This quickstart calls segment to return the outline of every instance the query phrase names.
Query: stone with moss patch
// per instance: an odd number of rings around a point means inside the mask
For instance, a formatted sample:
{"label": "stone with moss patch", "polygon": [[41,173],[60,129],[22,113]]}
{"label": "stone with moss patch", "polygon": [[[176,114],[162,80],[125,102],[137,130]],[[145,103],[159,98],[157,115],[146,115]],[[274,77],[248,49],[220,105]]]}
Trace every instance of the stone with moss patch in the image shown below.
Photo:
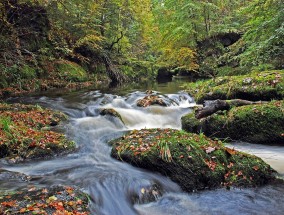
{"label": "stone with moss patch", "polygon": [[117,118],[123,123],[124,123],[121,116],[117,111],[112,108],[105,108],[100,110],[100,115],[105,116],[111,116]]}
{"label": "stone with moss patch", "polygon": [[113,158],[128,162],[135,166],[159,172],[164,175],[169,177],[180,185],[183,190],[190,192],[196,190],[200,190],[208,188],[214,188],[222,186],[238,186],[245,187],[263,185],[274,179],[274,172],[269,165],[264,162],[258,157],[239,152],[225,147],[220,141],[215,141],[206,137],[202,134],[199,135],[171,129],[143,129],[132,131],[120,138],[110,142],[113,146],[111,154]]}
{"label": "stone with moss patch", "polygon": [[205,135],[221,138],[230,138],[236,140],[241,140],[256,143],[273,144],[271,143],[284,144],[284,100],[279,101],[274,101],[263,104],[249,105],[238,107],[234,107],[228,111],[220,111],[203,119],[196,119],[193,113],[186,115],[182,117],[182,128],[187,131],[197,133],[203,132]]}
{"label": "stone with moss patch", "polygon": [[60,154],[69,152],[75,149],[76,146],[74,142],[69,140],[62,134],[54,132],[49,129],[58,124],[62,121],[67,119],[67,116],[60,112],[41,108],[40,106],[17,104],[4,104],[0,104],[0,138],[1,158],[7,158],[13,162],[18,162],[27,159],[45,158]]}
{"label": "stone with moss patch", "polygon": [[251,100],[255,101],[259,100],[284,99],[284,91],[283,70],[276,70],[274,71],[258,72],[254,72],[250,74],[238,76],[229,76],[219,77],[213,80],[209,80],[201,81],[194,83],[190,83],[185,86],[189,94],[195,97],[197,103],[201,103],[205,100],[226,99],[232,99],[236,98],[241,99]]}

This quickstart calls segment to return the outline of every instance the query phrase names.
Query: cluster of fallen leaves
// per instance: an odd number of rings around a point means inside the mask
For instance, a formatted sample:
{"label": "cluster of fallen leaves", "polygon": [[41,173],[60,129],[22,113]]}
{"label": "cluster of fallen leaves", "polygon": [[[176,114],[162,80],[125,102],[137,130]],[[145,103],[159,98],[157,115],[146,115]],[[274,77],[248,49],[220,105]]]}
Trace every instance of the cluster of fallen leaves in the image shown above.
{"label": "cluster of fallen leaves", "polygon": [[68,142],[64,135],[48,130],[50,126],[57,125],[64,117],[64,115],[47,109],[43,109],[39,107],[29,105],[11,104],[13,105],[4,104],[0,104],[0,145],[5,144],[9,150],[9,154],[14,154],[16,155],[27,150],[30,150],[37,147],[43,149],[50,150],[50,143],[56,147],[62,144],[67,147]]}
{"label": "cluster of fallen leaves", "polygon": [[86,215],[90,214],[88,210],[88,201],[87,197],[77,190],[71,187],[57,187],[50,190],[46,188],[40,190],[35,188],[36,187],[32,187],[25,192],[21,191],[11,195],[0,196],[0,214],[37,214],[46,215],[50,214],[55,215]]}

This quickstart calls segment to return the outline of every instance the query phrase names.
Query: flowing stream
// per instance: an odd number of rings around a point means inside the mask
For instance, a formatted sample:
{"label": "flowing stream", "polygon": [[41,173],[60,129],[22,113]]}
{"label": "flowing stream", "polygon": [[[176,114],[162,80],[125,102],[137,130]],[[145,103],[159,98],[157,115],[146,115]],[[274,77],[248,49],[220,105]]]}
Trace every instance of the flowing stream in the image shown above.
{"label": "flowing stream", "polygon": [[[154,85],[155,92],[163,97],[170,106],[166,107],[153,106],[146,108],[140,108],[136,106],[136,101],[145,96],[145,87],[141,86],[133,90],[126,89],[101,91],[95,90],[82,91],[70,93],[52,93],[47,96],[39,96],[20,98],[13,101],[21,101],[27,103],[38,104],[61,111],[69,115],[70,121],[61,128],[69,137],[77,143],[78,150],[72,154],[47,160],[37,161],[18,164],[9,164],[1,160],[2,169],[23,173],[32,177],[29,182],[16,180],[0,181],[1,188],[9,190],[18,189],[31,185],[41,186],[64,185],[76,185],[89,194],[92,201],[91,206],[92,214],[113,215],[127,215],[138,214],[142,215],[211,214],[284,214],[284,185],[271,185],[254,189],[234,189],[228,190],[222,189],[189,194],[182,192],[178,185],[167,178],[156,173],[149,172],[110,158],[111,147],[106,143],[111,139],[122,136],[127,130],[146,128],[170,128],[181,129],[180,117],[190,112],[194,102],[190,96],[179,90],[180,83]],[[237,144],[241,149],[262,157],[284,176],[284,147],[270,146],[263,146],[259,148],[247,143]],[[150,189],[157,186],[161,191],[155,196],[156,201],[147,204],[147,199],[143,198],[142,189]],[[98,111],[102,108],[112,108],[121,114],[124,124],[119,119],[109,116],[101,116]]]}

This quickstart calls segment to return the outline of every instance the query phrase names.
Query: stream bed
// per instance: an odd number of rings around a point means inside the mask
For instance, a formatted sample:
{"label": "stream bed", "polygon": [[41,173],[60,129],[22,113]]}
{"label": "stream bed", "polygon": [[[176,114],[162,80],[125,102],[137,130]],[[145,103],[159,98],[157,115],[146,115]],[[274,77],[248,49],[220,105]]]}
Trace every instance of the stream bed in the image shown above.
{"label": "stream bed", "polygon": [[[188,95],[180,90],[180,82],[171,82],[162,84],[157,84],[150,89],[155,89],[157,94],[161,95],[169,106],[165,107],[155,106],[144,108],[136,107],[136,101],[144,97],[149,86],[140,86],[136,88],[132,88],[113,90],[92,90],[67,93],[53,92],[44,96],[40,95],[13,99],[9,102],[20,102],[43,105],[43,106],[62,111],[70,117],[70,121],[60,129],[66,133],[68,137],[76,142],[78,150],[72,154],[47,160],[29,162],[18,164],[8,164],[4,160],[0,161],[1,168],[6,170],[23,173],[30,176],[30,182],[22,181],[0,181],[1,189],[12,190],[19,189],[28,186],[76,185],[91,196],[91,214],[110,215],[162,215],[167,214],[172,215],[189,214],[222,214],[226,215],[233,214],[284,214],[284,184],[273,185],[252,189],[234,189],[228,190],[224,189],[212,190],[189,194],[182,192],[178,185],[167,178],[158,174],[146,171],[116,160],[110,157],[111,147],[106,143],[111,139],[119,137],[129,130],[147,128],[168,128],[181,129],[181,116],[192,111],[194,100]],[[280,176],[284,177],[284,148],[279,146],[262,146],[245,143],[234,143],[231,147],[257,155],[261,157],[280,173]],[[160,187],[156,197],[156,201],[148,203],[143,197],[141,190],[150,189],[154,187]],[[120,114],[125,124],[116,118],[108,116],[101,116],[98,111],[103,108],[113,108]]]}

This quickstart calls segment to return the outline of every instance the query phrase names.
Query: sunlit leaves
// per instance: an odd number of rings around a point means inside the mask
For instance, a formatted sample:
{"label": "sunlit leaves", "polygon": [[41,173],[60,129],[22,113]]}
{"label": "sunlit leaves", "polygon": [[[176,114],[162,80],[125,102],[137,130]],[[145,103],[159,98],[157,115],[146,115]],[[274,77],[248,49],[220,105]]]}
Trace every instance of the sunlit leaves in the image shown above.
{"label": "sunlit leaves", "polygon": [[251,14],[244,26],[247,30],[244,35],[244,39],[247,45],[247,49],[245,51],[241,56],[241,61],[242,65],[250,66],[252,65],[257,66],[261,63],[268,63],[273,65],[277,67],[281,66],[284,51],[283,46],[284,48],[284,14],[283,1],[279,0],[272,0],[266,1],[260,0],[256,0],[251,3],[243,9],[242,14]]}

